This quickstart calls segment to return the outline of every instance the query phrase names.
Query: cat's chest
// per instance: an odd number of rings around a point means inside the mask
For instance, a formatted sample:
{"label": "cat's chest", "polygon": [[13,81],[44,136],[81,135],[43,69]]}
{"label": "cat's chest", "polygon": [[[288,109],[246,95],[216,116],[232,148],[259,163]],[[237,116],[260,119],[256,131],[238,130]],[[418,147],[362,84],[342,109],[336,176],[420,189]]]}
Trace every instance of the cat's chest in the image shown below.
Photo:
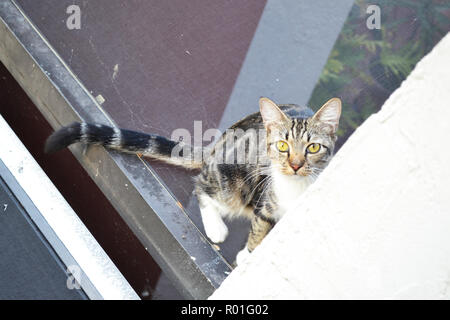
{"label": "cat's chest", "polygon": [[283,175],[280,173],[273,173],[273,179],[274,179],[272,191],[276,199],[278,209],[273,213],[274,217],[277,221],[285,214],[288,209],[292,208],[292,206],[301,195],[313,181],[310,177],[289,176]]}

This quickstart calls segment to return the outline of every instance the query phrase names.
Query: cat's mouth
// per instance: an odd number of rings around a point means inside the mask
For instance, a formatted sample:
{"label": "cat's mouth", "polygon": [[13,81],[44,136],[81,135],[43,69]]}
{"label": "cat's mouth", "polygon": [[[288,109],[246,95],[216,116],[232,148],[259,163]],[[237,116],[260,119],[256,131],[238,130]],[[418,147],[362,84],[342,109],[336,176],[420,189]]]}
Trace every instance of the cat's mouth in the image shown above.
{"label": "cat's mouth", "polygon": [[304,170],[300,170],[296,172],[295,175],[299,176],[303,176],[305,177],[309,175],[309,172],[303,171]]}
{"label": "cat's mouth", "polygon": [[306,166],[303,166],[299,168],[290,168],[292,167],[283,168],[282,173],[285,175],[292,176],[305,177],[309,176],[311,172],[310,171]]}
{"label": "cat's mouth", "polygon": [[296,171],[293,171],[293,174],[292,175],[305,177],[308,176],[309,176],[309,172],[307,170],[303,170],[303,168]]}

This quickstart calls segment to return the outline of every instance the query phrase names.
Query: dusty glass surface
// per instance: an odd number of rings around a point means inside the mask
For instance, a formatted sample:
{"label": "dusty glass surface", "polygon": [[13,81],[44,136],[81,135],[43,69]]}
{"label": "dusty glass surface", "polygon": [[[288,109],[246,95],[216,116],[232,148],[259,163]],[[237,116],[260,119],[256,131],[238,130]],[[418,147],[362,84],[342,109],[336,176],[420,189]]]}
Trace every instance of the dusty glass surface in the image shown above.
{"label": "dusty glass surface", "polygon": [[409,74],[421,58],[428,53],[441,38],[450,31],[450,2],[445,0],[404,0],[388,1],[382,0],[372,1],[358,0],[354,4],[335,44],[309,101],[309,106],[318,106],[330,97],[336,96],[341,98],[343,102],[343,112],[338,133],[338,149],[351,134],[366,118],[380,109],[384,102]]}
{"label": "dusty glass surface", "polygon": [[[343,112],[339,132],[338,148],[342,145],[355,129],[371,114],[379,110],[383,103],[408,75],[417,63],[450,29],[450,2],[442,0],[354,1],[350,0],[298,1],[219,1],[206,3],[201,0],[185,1],[61,0],[55,1],[16,0],[37,27],[93,97],[97,97],[103,111],[120,127],[168,136],[180,128],[188,129],[194,139],[196,123],[201,125],[200,134],[211,128],[224,129],[245,115],[258,110],[258,97],[266,96],[279,103],[305,104],[316,110],[331,97],[340,97],[343,102]],[[170,199],[186,212],[200,232],[204,232],[196,199],[192,194],[194,173],[155,161],[146,160],[158,179],[171,193]],[[229,222],[231,233],[228,238],[220,247],[220,252],[230,264],[246,241],[248,225],[241,221]],[[81,17],[80,29],[67,29],[67,7],[79,5]],[[164,210],[157,210],[160,217],[164,217]]]}

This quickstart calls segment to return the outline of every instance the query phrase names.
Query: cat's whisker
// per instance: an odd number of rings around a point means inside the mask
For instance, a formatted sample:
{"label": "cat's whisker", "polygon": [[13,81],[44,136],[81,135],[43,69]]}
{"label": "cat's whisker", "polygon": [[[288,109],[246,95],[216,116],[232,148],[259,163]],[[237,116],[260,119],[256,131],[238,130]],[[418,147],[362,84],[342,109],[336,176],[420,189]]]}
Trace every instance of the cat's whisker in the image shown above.
{"label": "cat's whisker", "polygon": [[251,178],[255,176],[261,175],[261,174],[269,171],[271,169],[269,168],[258,168],[252,171],[244,177],[243,181],[247,181],[249,177],[250,178]]}
{"label": "cat's whisker", "polygon": [[261,175],[270,174],[273,168],[278,168],[282,166],[278,164],[277,164],[275,165],[274,165],[266,167],[259,167],[252,171],[244,177],[243,182],[243,184],[249,180],[253,178]]}
{"label": "cat's whisker", "polygon": [[270,187],[272,186],[273,181],[273,177],[270,177],[269,180],[263,189],[260,196],[257,201],[255,207],[258,207],[258,205],[261,199],[265,193],[269,188]]}
{"label": "cat's whisker", "polygon": [[265,182],[264,181],[271,178],[272,177],[268,175],[265,177],[255,186],[250,194],[253,195],[254,193],[261,184]]}

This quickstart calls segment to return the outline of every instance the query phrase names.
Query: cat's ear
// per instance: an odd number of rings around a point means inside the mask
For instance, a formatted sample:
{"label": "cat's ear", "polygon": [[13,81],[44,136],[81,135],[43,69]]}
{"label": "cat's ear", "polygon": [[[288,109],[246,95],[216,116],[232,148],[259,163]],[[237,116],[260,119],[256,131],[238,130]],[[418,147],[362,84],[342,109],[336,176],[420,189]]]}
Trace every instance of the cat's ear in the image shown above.
{"label": "cat's ear", "polygon": [[321,124],[324,130],[325,130],[330,134],[335,134],[338,128],[341,113],[342,105],[340,98],[333,98],[328,101],[317,111],[313,117],[313,119]]}
{"label": "cat's ear", "polygon": [[287,121],[289,121],[289,119],[280,109],[274,102],[267,98],[262,98],[259,100],[260,112],[263,120],[264,126],[268,129],[273,126],[281,126]]}

